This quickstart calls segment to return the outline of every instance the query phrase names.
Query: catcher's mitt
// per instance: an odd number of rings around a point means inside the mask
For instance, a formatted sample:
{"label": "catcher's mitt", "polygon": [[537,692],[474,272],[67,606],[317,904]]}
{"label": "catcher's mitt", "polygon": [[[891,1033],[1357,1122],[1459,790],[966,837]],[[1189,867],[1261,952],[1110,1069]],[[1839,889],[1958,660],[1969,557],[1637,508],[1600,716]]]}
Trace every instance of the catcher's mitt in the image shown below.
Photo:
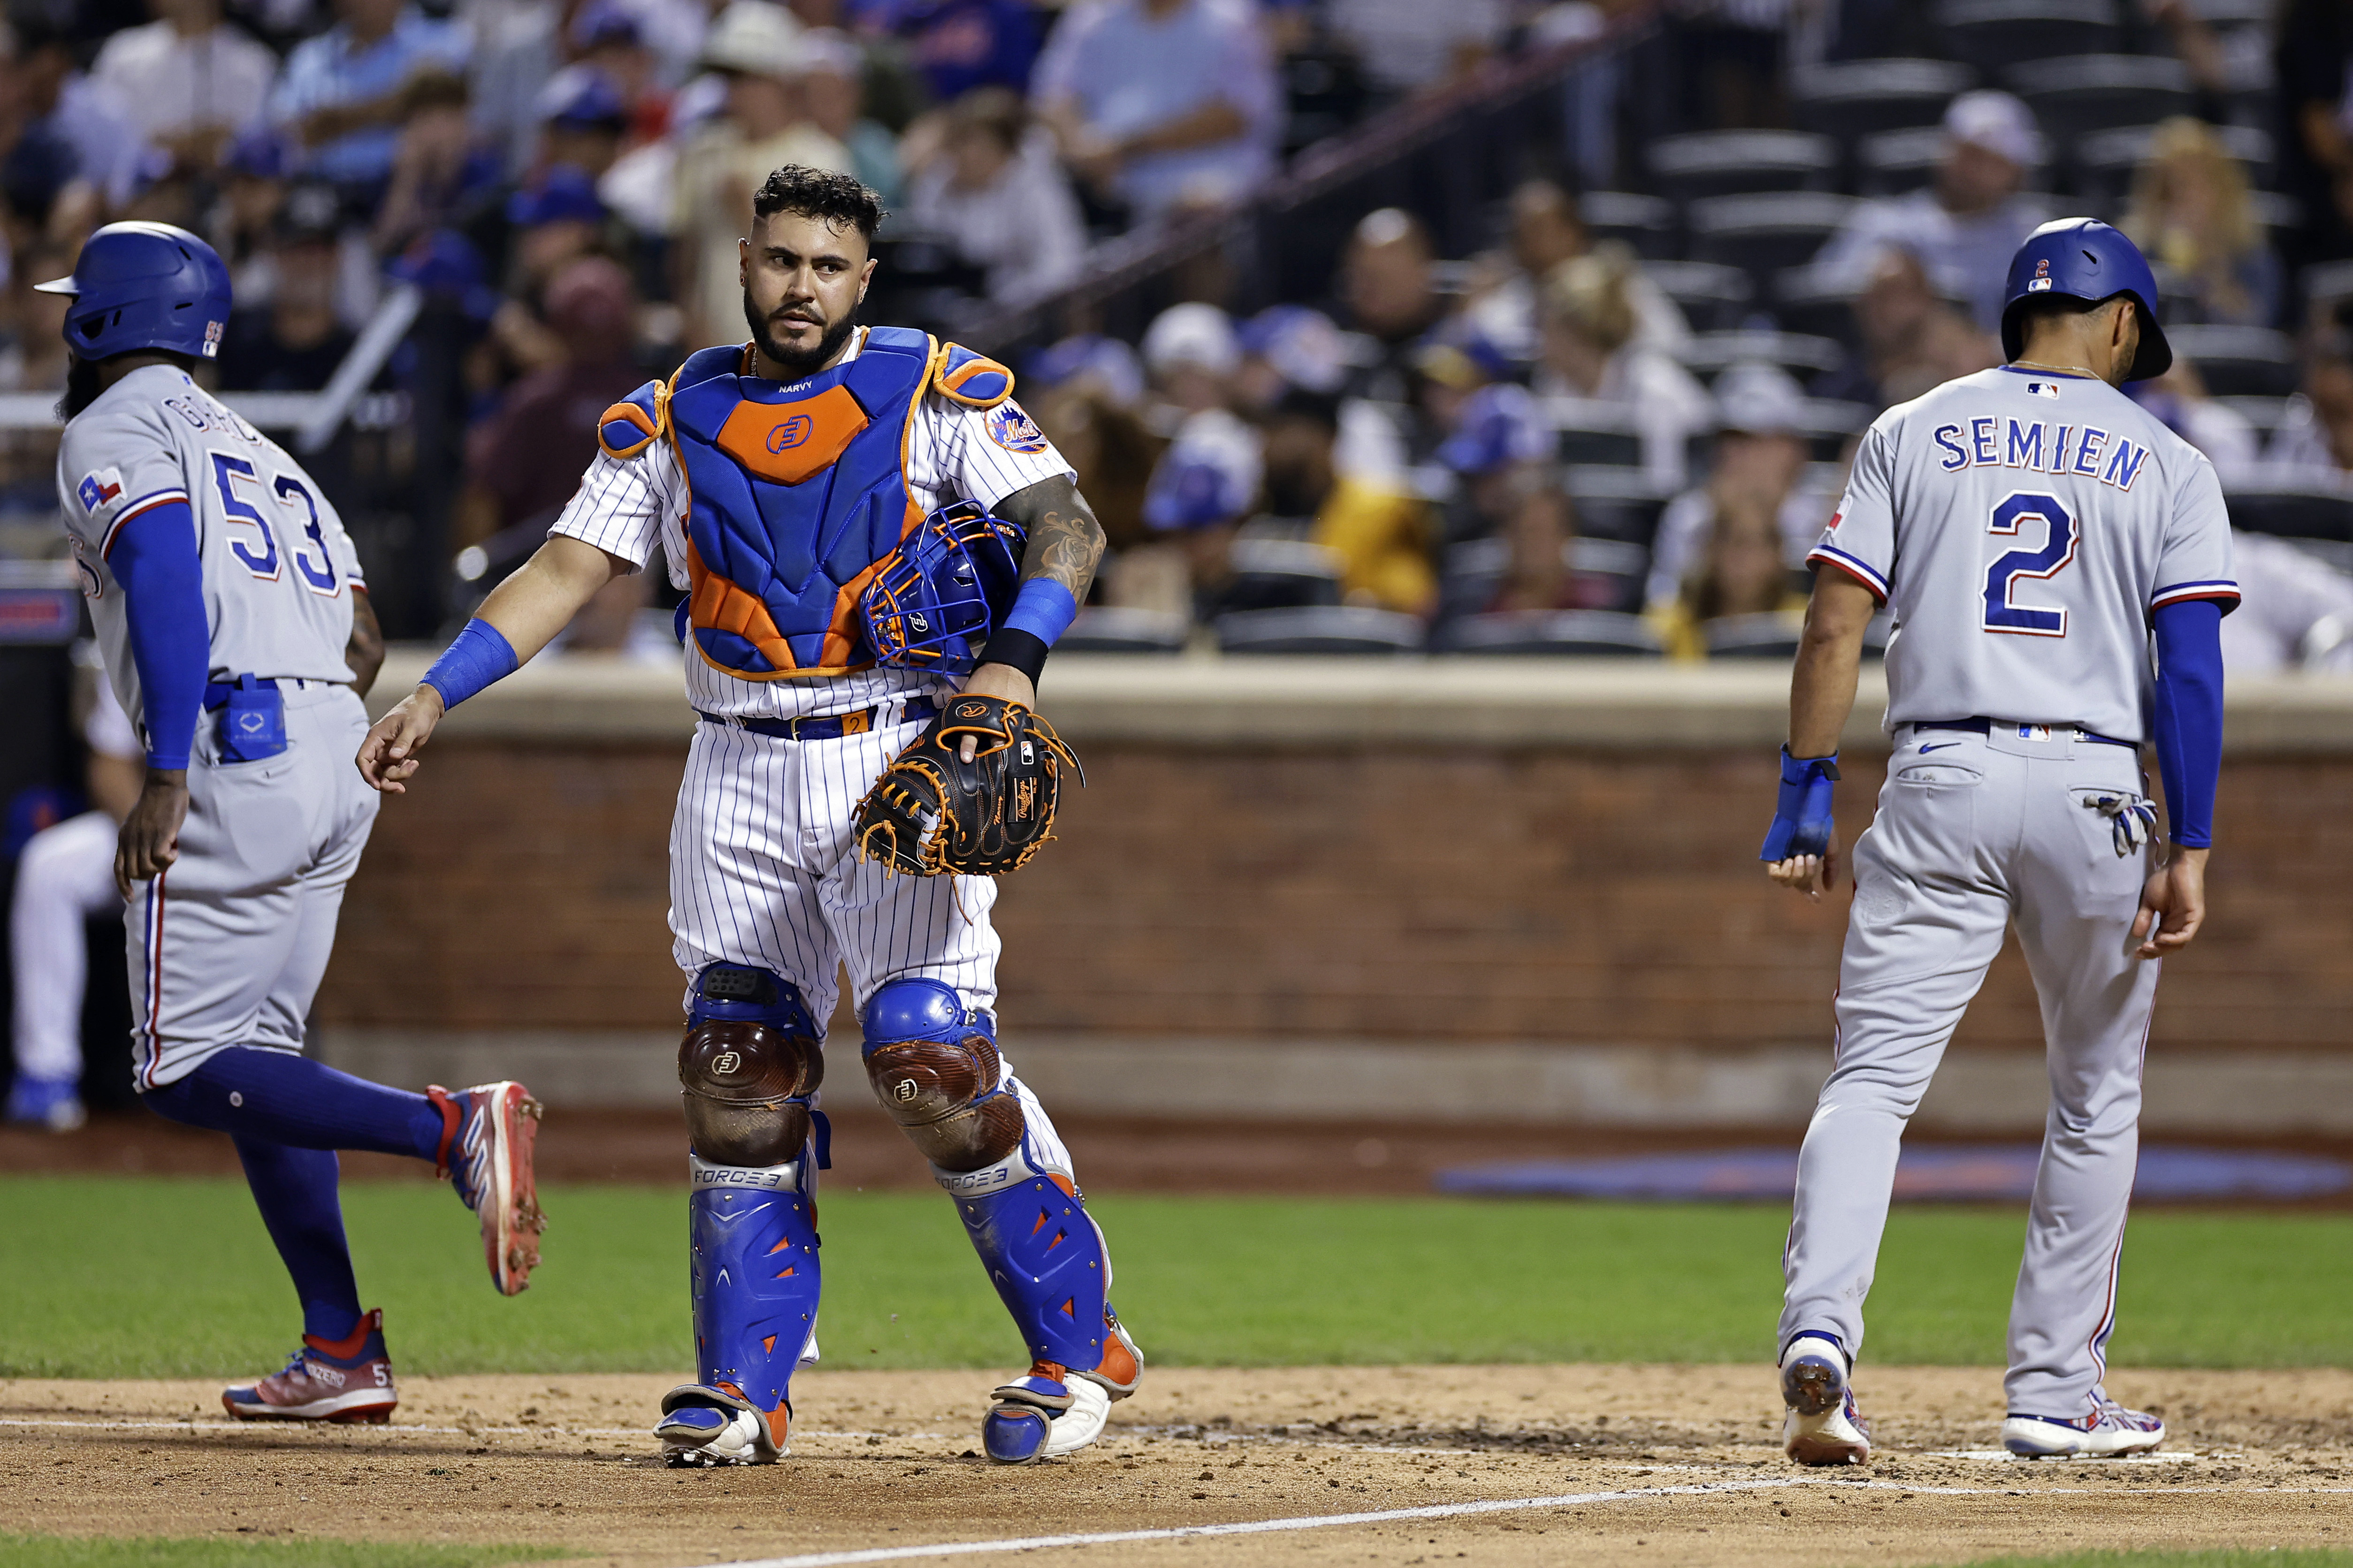
{"label": "catcher's mitt", "polygon": [[[996,875],[1018,869],[1051,837],[1060,764],[1080,768],[1076,757],[1045,720],[1020,703],[990,697],[965,695],[952,698],[918,740],[902,752],[863,798],[853,823],[860,857],[915,875]],[[972,763],[962,761],[961,742],[969,735],[979,742]]]}

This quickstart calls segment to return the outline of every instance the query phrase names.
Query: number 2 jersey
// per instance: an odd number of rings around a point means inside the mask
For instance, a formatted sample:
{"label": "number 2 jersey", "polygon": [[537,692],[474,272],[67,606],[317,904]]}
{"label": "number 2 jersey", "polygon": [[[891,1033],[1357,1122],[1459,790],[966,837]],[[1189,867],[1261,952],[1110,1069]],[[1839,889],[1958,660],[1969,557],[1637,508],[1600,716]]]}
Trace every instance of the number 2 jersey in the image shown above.
{"label": "number 2 jersey", "polygon": [[243,674],[349,682],[345,653],[353,626],[353,590],[364,585],[354,549],[332,505],[288,453],[172,366],[154,364],[129,373],[66,426],[57,471],[63,517],[81,573],[106,669],[125,713],[143,722],[138,672],[131,653],[125,595],[106,562],[121,529],[143,514],[174,502],[187,502],[194,519],[209,639],[209,681],[226,681]]}
{"label": "number 2 jersey", "polygon": [[2197,599],[2218,600],[2226,615],[2237,603],[2228,520],[2218,479],[2207,458],[2111,385],[2093,378],[2005,366],[1959,378],[1881,415],[1863,437],[1841,506],[1809,560],[1859,580],[1891,611],[1897,630],[1887,652],[1888,726],[1977,717],[2081,728],[2121,741],[2145,740],[2152,614],[2165,605]]}

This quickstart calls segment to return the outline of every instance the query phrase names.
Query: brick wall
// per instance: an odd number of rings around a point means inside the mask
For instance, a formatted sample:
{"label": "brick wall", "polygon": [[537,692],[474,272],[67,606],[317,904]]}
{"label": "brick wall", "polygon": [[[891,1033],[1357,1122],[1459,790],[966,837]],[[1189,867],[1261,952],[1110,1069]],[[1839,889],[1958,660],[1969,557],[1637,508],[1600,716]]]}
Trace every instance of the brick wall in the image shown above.
{"label": "brick wall", "polygon": [[[1114,1032],[1672,1043],[1725,1047],[1826,1037],[1844,896],[1814,907],[1766,885],[1753,860],[1773,784],[1769,752],[1600,753],[1472,749],[1293,753],[1095,744],[1087,748],[1089,788],[1069,794],[1060,841],[1004,888],[1004,1009],[1016,1027]],[[388,803],[351,892],[319,1011],[326,1023],[438,1028],[613,1028],[672,1023],[681,988],[665,927],[667,834],[683,746],[448,741],[438,745],[416,792]],[[2353,864],[2353,757],[2234,755],[2226,765],[2208,934],[2168,973],[2155,1027],[2162,1046],[2353,1048],[2353,970],[2345,873]],[[1961,1047],[2034,1048],[2041,1037],[2031,991],[2013,949],[2005,953],[1956,1043]],[[1877,762],[1854,758],[1841,793],[1852,834],[1880,779]]]}

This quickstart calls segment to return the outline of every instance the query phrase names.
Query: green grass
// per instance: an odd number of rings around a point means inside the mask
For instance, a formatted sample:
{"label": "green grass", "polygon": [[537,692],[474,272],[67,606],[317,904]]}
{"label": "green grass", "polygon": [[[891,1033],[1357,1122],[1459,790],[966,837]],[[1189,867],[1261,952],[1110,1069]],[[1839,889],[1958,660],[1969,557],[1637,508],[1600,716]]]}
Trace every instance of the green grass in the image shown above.
{"label": "green grass", "polygon": [[[1726,1362],[1769,1357],[1786,1214],[1770,1206],[1493,1203],[1431,1198],[1322,1199],[1162,1197],[1112,1193],[1092,1204],[1114,1241],[1118,1302],[1153,1361],[1166,1365],[1603,1360]],[[207,1376],[269,1370],[294,1343],[293,1296],[241,1184],[231,1179],[0,1177],[0,1376]],[[344,1198],[364,1300],[384,1308],[403,1373],[671,1371],[688,1367],[683,1191],[605,1185],[550,1189],[546,1262],[525,1296],[501,1300],[488,1288],[469,1217],[438,1184],[353,1184]],[[2353,1364],[2353,1215],[2150,1213],[2135,1219],[2127,1244],[2115,1364],[2235,1367]],[[1006,1368],[1018,1350],[944,1198],[832,1190],[822,1195],[828,1289],[820,1338],[829,1366]],[[2022,1213],[1899,1207],[1890,1225],[1872,1309],[1873,1360],[1997,1365],[2023,1229]]]}
{"label": "green grass", "polygon": [[574,1555],[563,1550],[527,1546],[409,1544],[325,1540],[239,1540],[233,1537],[71,1537],[0,1534],[0,1568],[473,1568]]}
{"label": "green grass", "polygon": [[2158,1549],[2086,1551],[2053,1556],[2009,1556],[1972,1561],[1965,1568],[2353,1568],[2353,1550],[2334,1548],[2299,1549],[2271,1548],[2182,1551]]}

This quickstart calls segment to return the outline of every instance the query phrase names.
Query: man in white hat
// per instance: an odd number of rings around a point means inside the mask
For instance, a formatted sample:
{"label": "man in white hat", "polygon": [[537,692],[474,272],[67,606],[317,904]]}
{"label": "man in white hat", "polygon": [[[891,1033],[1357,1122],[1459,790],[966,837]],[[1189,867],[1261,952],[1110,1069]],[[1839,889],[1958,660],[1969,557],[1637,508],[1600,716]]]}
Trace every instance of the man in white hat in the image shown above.
{"label": "man in white hat", "polygon": [[1676,496],[1661,515],[1646,588],[1646,602],[1654,606],[1671,604],[1681,594],[1685,577],[1700,561],[1719,516],[1728,510],[1746,510],[1776,520],[1785,559],[1794,568],[1799,566],[1828,520],[1836,497],[1804,484],[1809,447],[1804,426],[1805,393],[1779,366],[1748,361],[1727,367],[1714,387],[1717,431],[1707,480]]}
{"label": "man in white hat", "polygon": [[2045,201],[2021,190],[2027,174],[2042,161],[2042,139],[2028,107],[2007,92],[1979,89],[1955,97],[1944,118],[1944,150],[1931,185],[1903,195],[1863,202],[1816,258],[1815,267],[1827,281],[1843,281],[1861,293],[1886,249],[1904,249],[1917,256],[1941,295],[1966,303],[1982,330],[1999,330],[2009,260],[2029,233],[2054,216]]}

